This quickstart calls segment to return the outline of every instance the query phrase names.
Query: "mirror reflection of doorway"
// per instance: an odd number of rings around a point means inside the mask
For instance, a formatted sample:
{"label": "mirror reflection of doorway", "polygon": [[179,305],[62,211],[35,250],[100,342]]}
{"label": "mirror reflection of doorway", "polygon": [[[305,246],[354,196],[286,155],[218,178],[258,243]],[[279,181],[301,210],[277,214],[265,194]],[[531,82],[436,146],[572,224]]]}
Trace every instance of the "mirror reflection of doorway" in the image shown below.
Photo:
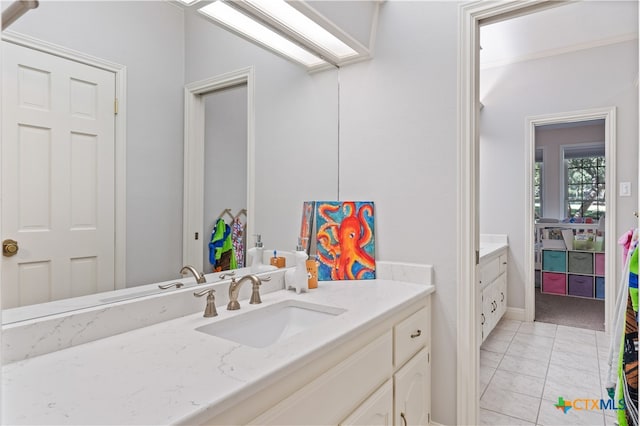
{"label": "mirror reflection of doorway", "polygon": [[541,322],[604,331],[605,311],[604,301],[605,269],[605,249],[604,245],[606,180],[605,131],[605,119],[592,120],[535,126],[534,206],[535,210],[535,320]]}
{"label": "mirror reflection of doorway", "polygon": [[[247,83],[218,90],[203,95],[205,112],[204,135],[204,177],[203,268],[205,272],[212,272],[217,264],[211,262],[209,244],[218,220],[222,219],[230,229],[232,244],[237,267],[244,266],[244,257],[246,243],[247,173]],[[218,259],[219,265],[227,264],[228,259]],[[220,270],[232,269],[227,266]]]}

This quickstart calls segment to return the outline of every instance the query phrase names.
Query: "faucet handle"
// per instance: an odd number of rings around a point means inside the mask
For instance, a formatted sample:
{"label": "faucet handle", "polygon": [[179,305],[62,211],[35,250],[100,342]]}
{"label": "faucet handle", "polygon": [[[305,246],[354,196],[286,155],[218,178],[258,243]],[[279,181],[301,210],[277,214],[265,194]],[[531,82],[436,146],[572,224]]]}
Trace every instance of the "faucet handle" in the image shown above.
{"label": "faucet handle", "polygon": [[170,288],[174,286],[177,288],[180,288],[184,286],[184,284],[180,282],[174,282],[174,283],[159,285],[157,286],[161,289],[164,290]]}
{"label": "faucet handle", "polygon": [[192,293],[197,297],[201,297],[208,294],[209,292],[214,293],[215,293],[215,290],[211,288],[209,288],[207,289],[202,290]]}
{"label": "faucet handle", "polygon": [[272,277],[268,276],[263,279],[259,278],[255,281],[252,287],[252,292],[251,297],[249,303],[252,304],[258,304],[262,303],[260,295],[260,286],[262,281],[270,281]]}
{"label": "faucet handle", "polygon": [[197,297],[203,297],[206,293],[207,298],[205,310],[203,316],[206,317],[214,317],[218,315],[215,304],[215,294],[214,296],[215,290],[211,288],[192,293]]}
{"label": "faucet handle", "polygon": [[232,272],[226,272],[221,274],[218,278],[220,279],[224,279],[229,276],[233,276],[235,275],[235,271],[230,271]]}

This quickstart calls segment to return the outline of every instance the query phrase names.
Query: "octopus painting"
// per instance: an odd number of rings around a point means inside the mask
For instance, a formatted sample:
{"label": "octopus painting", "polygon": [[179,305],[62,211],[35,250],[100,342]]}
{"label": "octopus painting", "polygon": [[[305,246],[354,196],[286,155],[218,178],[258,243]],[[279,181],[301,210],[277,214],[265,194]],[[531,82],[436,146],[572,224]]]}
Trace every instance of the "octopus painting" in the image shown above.
{"label": "octopus painting", "polygon": [[373,202],[320,202],[316,202],[317,240],[318,281],[371,279],[375,279],[374,232],[374,207]]}

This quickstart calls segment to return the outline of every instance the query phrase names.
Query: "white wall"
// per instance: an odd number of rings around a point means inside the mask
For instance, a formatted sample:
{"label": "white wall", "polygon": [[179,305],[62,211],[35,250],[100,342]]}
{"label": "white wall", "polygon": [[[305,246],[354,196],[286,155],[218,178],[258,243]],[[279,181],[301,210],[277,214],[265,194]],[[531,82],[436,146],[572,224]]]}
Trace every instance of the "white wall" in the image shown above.
{"label": "white wall", "polygon": [[424,263],[434,265],[437,292],[433,296],[432,331],[432,420],[442,424],[456,424],[456,178],[457,30],[459,2],[398,2],[392,1],[381,4],[374,60],[348,66],[340,70],[340,200],[374,200],[375,206],[376,258],[380,260]]}
{"label": "white wall", "polygon": [[[310,74],[303,68],[221,29],[197,13],[187,13],[185,24],[186,56],[186,82],[192,82],[250,66],[255,67],[255,101],[256,211],[254,232],[261,234],[265,247],[292,251],[295,247],[300,228],[303,200],[337,199],[338,179],[338,115],[338,90],[337,71],[331,70]],[[254,245],[254,236],[248,236],[248,246]]]}
{"label": "white wall", "polygon": [[[638,41],[631,41],[485,70],[481,74],[481,101],[485,106],[481,113],[480,228],[483,233],[508,233],[510,248],[508,307],[524,308],[524,217],[523,213],[525,180],[523,171],[525,128],[525,117],[613,106],[617,107],[617,180],[634,182],[633,197],[617,197],[617,235],[634,226],[634,218],[631,213],[637,208],[638,154],[638,89],[634,83],[638,74]],[[616,189],[618,183],[607,183],[609,188]],[[614,264],[620,265],[619,257]]]}
{"label": "white wall", "polygon": [[550,126],[540,126],[535,129],[535,148],[543,150],[542,184],[543,188],[542,217],[549,218],[564,219],[567,215],[564,206],[563,175],[564,170],[562,146],[589,143],[601,143],[604,147],[605,135],[604,119],[600,124],[593,124],[562,128],[547,128]]}
{"label": "white wall", "polygon": [[55,2],[41,1],[38,8],[30,11],[12,25],[11,30],[127,66],[127,218],[127,286],[178,278],[182,260],[182,192],[184,49],[183,11],[167,2],[99,2],[89,1]]}
{"label": "white wall", "polygon": [[[203,255],[203,271],[212,272],[212,266],[209,260],[209,244],[214,226],[221,212],[226,209],[230,209],[232,215],[236,215],[242,209],[246,209],[247,205],[247,84],[210,93],[205,96],[205,107],[204,204],[204,234],[201,238],[204,246]],[[227,215],[222,215],[225,222],[231,226],[231,218]],[[246,223],[246,216],[240,215],[241,223]]]}

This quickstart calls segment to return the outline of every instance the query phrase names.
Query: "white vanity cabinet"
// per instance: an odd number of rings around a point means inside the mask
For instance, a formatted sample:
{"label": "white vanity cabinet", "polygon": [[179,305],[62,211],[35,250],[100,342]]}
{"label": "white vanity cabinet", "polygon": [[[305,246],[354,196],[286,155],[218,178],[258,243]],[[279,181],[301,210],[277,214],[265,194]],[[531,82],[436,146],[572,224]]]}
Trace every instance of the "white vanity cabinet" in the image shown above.
{"label": "white vanity cabinet", "polygon": [[344,420],[339,424],[342,426],[393,426],[393,411],[394,407],[393,392],[393,380],[389,379],[372,395]]}
{"label": "white vanity cabinet", "polygon": [[417,425],[428,425],[430,421],[430,377],[429,360],[430,356],[427,348],[424,348],[394,375],[395,395],[395,420],[394,424],[398,426]]}
{"label": "white vanity cabinet", "polygon": [[[430,297],[413,304],[372,329],[364,331],[329,357],[336,360],[320,359],[313,362],[306,371],[294,372],[280,383],[258,393],[206,423],[213,424],[292,425],[309,424],[338,425],[428,425],[430,416]],[[310,371],[322,368],[323,363],[329,368],[307,381],[300,378],[305,375],[311,375]],[[276,402],[265,404],[265,399]],[[259,415],[249,416],[252,411]]]}
{"label": "white vanity cabinet", "polygon": [[485,340],[506,311],[507,305],[507,249],[506,247],[489,254],[481,258],[479,267],[480,289],[479,303],[480,309],[478,328],[480,344]]}

